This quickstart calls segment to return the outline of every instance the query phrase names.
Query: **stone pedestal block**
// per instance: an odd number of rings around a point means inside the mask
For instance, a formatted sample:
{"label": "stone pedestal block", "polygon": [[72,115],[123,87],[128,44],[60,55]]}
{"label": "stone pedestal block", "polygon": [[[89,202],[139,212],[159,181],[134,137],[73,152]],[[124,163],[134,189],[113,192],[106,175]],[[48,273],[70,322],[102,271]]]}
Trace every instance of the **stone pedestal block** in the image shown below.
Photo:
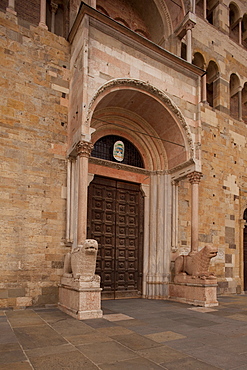
{"label": "stone pedestal block", "polygon": [[186,276],[175,277],[175,282],[169,285],[169,296],[171,300],[194,305],[197,306],[207,307],[211,307],[218,306],[217,295],[217,279],[207,279],[203,280],[198,278],[194,278]]}
{"label": "stone pedestal block", "polygon": [[92,281],[80,281],[79,279],[75,279],[71,276],[72,277],[64,277],[61,279],[61,283],[59,287],[59,300],[58,307],[64,312],[79,320],[89,319],[96,318],[101,318],[103,315],[101,308],[101,291],[99,279],[95,279]]}

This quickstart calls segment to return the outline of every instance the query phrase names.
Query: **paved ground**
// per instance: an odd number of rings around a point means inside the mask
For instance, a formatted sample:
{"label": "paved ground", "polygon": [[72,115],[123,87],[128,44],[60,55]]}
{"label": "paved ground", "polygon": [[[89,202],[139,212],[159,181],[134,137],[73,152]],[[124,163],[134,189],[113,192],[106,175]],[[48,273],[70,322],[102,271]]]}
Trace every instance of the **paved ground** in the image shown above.
{"label": "paved ground", "polygon": [[28,370],[32,369],[45,370],[77,369],[94,370],[98,369],[107,370],[126,370],[130,369],[139,370],[177,369],[186,370],[247,369],[247,296],[242,295],[219,298],[220,305],[216,308],[207,309],[166,301],[138,299],[116,300],[103,301],[104,318],[91,320],[79,321],[74,319],[55,308],[0,311],[0,370]]}

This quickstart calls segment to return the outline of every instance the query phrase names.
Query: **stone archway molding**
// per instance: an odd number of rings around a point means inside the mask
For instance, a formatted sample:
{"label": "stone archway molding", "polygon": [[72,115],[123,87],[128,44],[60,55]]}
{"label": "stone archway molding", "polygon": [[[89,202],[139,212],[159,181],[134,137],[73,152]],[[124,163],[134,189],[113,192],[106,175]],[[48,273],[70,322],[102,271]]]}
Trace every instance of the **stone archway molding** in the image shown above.
{"label": "stone archway molding", "polygon": [[184,133],[185,141],[185,146],[189,153],[189,159],[195,159],[195,149],[190,129],[185,119],[180,110],[177,106],[165,92],[157,88],[151,84],[142,80],[134,79],[119,78],[117,79],[111,80],[102,85],[97,91],[91,100],[88,109],[86,121],[86,126],[89,127],[95,109],[100,100],[110,92],[116,91],[120,89],[125,87],[132,88],[143,93],[149,94],[151,98],[152,97],[164,105],[172,115],[175,121],[182,129]]}

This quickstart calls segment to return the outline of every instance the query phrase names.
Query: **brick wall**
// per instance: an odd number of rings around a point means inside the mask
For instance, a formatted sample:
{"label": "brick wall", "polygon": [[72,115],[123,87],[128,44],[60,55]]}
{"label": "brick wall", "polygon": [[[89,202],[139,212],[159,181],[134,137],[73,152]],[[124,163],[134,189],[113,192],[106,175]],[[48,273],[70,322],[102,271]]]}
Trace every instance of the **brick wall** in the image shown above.
{"label": "brick wall", "polygon": [[35,25],[38,25],[40,20],[40,0],[28,0],[30,1],[22,0],[16,0],[15,3],[15,9],[17,13],[19,18],[28,22]]}
{"label": "brick wall", "polygon": [[0,63],[1,72],[0,81],[0,123],[1,127],[0,144],[0,156],[1,178],[0,225],[2,237],[1,244],[0,273],[0,307],[13,306],[24,306],[57,302],[57,286],[63,264],[65,228],[65,209],[67,118],[69,66],[69,47],[66,40],[38,27],[24,28],[6,18],[5,13],[0,13],[1,32]]}

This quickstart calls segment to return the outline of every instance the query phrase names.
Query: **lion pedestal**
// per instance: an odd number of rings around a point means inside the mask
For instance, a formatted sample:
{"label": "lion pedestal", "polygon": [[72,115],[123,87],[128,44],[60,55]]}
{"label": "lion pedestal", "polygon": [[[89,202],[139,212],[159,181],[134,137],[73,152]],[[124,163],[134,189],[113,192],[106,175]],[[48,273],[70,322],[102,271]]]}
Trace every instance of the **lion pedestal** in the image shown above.
{"label": "lion pedestal", "polygon": [[217,295],[217,280],[215,276],[209,273],[209,268],[210,260],[217,255],[217,248],[210,246],[206,246],[201,251],[184,256],[179,256],[175,261],[175,274],[174,283],[169,284],[169,295],[170,299],[181,302],[198,306],[209,307],[218,306]]}
{"label": "lion pedestal", "polygon": [[65,256],[64,267],[64,273],[61,279],[61,283],[59,287],[59,300],[58,307],[64,312],[80,320],[96,318],[101,318],[103,315],[101,308],[101,298],[100,277],[95,274],[96,260],[98,248],[98,245],[96,241],[92,239],[87,239],[83,244]]}

